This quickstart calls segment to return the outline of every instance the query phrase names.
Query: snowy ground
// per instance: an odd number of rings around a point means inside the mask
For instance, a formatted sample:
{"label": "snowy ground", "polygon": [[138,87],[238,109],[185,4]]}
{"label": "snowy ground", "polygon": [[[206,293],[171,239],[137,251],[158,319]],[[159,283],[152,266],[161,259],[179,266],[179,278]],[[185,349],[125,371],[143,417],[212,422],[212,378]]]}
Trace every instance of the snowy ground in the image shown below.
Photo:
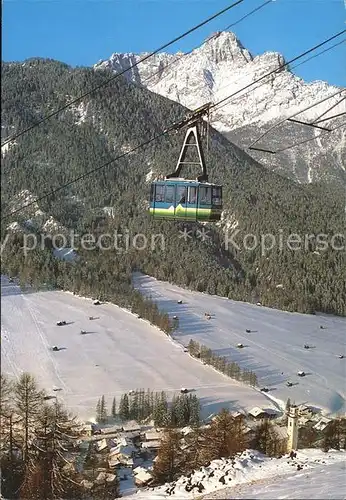
{"label": "snowy ground", "polygon": [[346,500],[346,470],[345,461],[333,464],[315,467],[314,469],[302,472],[294,472],[284,477],[272,478],[265,480],[256,482],[253,484],[241,486],[238,488],[223,490],[213,495],[208,495],[208,500],[217,499],[247,499],[256,498],[272,500],[273,499],[315,499]]}
{"label": "snowy ground", "polygon": [[[190,478],[182,477],[174,483],[143,491],[127,496],[127,500],[161,500],[165,498],[194,499],[246,499],[251,498],[276,499],[346,499],[345,451],[332,451],[325,453],[319,450],[308,449],[298,451],[296,459],[292,460],[286,456],[279,459],[265,457],[258,452],[249,450],[234,459],[215,460],[207,467],[203,467],[198,471],[193,473]],[[203,484],[203,491],[199,492],[197,486]]]}
{"label": "snowy ground", "polygon": [[[245,303],[185,290],[165,282],[160,282],[150,277],[137,274],[134,279],[135,286],[144,294],[151,296],[164,309],[172,315],[177,315],[179,319],[179,330],[173,337],[186,346],[191,338],[209,347],[218,354],[229,358],[241,365],[256,372],[261,385],[270,388],[268,395],[284,402],[289,398],[298,404],[303,403],[309,404],[331,413],[345,413],[346,383],[346,359],[338,359],[339,354],[346,356],[346,318],[322,315],[306,315],[295,313],[289,313]],[[205,311],[216,316],[208,321],[204,316]],[[307,374],[305,378],[298,377],[297,372],[302,370]],[[236,348],[237,343],[243,343],[246,347],[240,350]],[[287,387],[286,381],[294,383],[293,387]],[[311,345],[311,349],[304,349],[304,344]],[[177,300],[182,300],[184,304],[178,305]],[[248,328],[252,333],[245,333]]]}
{"label": "snowy ground", "polygon": [[[35,374],[41,386],[51,392],[54,388],[62,390],[53,393],[63,400],[70,410],[82,418],[89,419],[94,417],[97,400],[103,393],[110,407],[113,396],[118,398],[124,392],[137,388],[164,390],[171,395],[182,387],[194,388],[203,406],[203,417],[217,412],[224,406],[234,409],[249,409],[256,405],[275,409],[275,405],[263,394],[228,378],[192,358],[157,329],[118,307],[110,304],[94,306],[91,300],[78,297],[68,293],[51,291],[23,294],[18,286],[1,277],[1,372],[18,376],[23,370]],[[67,326],[56,326],[56,322],[61,319],[67,321]],[[50,350],[55,345],[62,349],[58,353]],[[81,335],[80,330],[86,330],[88,335]],[[100,317],[91,322],[89,316]]]}

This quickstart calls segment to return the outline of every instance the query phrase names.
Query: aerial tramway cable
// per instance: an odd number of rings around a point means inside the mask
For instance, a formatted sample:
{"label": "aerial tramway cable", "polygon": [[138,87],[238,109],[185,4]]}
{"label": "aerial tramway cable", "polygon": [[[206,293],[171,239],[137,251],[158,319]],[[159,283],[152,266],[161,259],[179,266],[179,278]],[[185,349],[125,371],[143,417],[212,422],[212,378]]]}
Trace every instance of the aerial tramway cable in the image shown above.
{"label": "aerial tramway cable", "polygon": [[241,92],[251,87],[255,84],[274,74],[279,72],[290,64],[300,59],[306,55],[312,52],[318,48],[333,40],[346,32],[346,29],[334,35],[328,39],[309,49],[303,53],[299,55],[288,61],[279,67],[262,76],[253,82],[249,84],[243,88],[236,91],[230,95],[224,98],[217,103],[211,106],[214,108],[227,101],[231,98],[237,95]]}
{"label": "aerial tramway cable", "polygon": [[[346,92],[346,90],[339,90],[337,91],[332,94],[317,102],[312,104],[301,110],[293,114],[289,117],[285,118],[271,126],[271,127],[264,132],[248,146],[248,149],[252,150],[253,149],[255,150],[258,149],[253,147],[256,144],[265,136],[272,130],[276,128],[282,124],[287,121],[291,121],[291,119],[300,114],[336,96],[344,92]],[[319,128],[323,128],[316,125],[315,125],[313,121],[312,123],[308,125],[315,126]],[[338,104],[341,102],[340,100]],[[329,132],[332,130],[328,130]],[[268,150],[268,152],[272,152],[270,151]]]}
{"label": "aerial tramway cable", "polygon": [[8,138],[0,145],[2,147],[28,132],[69,107],[78,102],[82,99],[98,90],[113,81],[151,57],[166,48],[190,34],[228,11],[243,2],[245,0],[237,0],[236,2],[221,10],[204,21],[195,26],[176,38],[160,47],[133,64],[126,69],[114,75],[95,87],[84,93],[78,97],[70,101],[63,106],[47,115],[37,122]]}
{"label": "aerial tramway cable", "polygon": [[[5,215],[0,219],[2,220],[6,219],[41,201],[51,196],[77,182],[107,167],[116,161],[125,157],[152,143],[153,142],[166,135],[173,130],[177,128],[177,123],[172,124],[162,132],[142,143],[136,146],[130,150],[79,176],[46,193],[27,204]],[[248,88],[272,74],[280,70],[291,62],[296,61],[339,36],[345,32],[346,30],[343,31],[336,34],[331,37],[308,50],[297,56],[288,62],[279,69],[274,70],[261,77],[252,83],[223,99],[217,103],[211,105],[210,108],[215,108],[220,104],[231,98],[235,95]],[[339,126],[335,128],[340,128]]]}

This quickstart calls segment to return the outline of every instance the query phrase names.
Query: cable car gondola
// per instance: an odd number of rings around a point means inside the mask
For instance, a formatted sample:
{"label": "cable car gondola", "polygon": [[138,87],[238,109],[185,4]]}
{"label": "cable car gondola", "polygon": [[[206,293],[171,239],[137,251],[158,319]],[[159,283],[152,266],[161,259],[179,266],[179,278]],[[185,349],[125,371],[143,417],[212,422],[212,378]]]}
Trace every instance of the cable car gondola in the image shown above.
{"label": "cable car gondola", "polygon": [[[171,174],[167,175],[165,179],[153,181],[151,185],[150,206],[150,213],[153,218],[158,219],[186,221],[216,221],[220,220],[222,211],[222,186],[209,183],[198,127],[198,120],[195,120],[187,130],[175,171]],[[202,175],[198,176],[195,180],[186,179],[180,176],[183,165],[199,165],[202,169]],[[197,149],[199,162],[184,161],[189,147],[194,147]],[[205,112],[206,107],[202,107],[200,111]]]}

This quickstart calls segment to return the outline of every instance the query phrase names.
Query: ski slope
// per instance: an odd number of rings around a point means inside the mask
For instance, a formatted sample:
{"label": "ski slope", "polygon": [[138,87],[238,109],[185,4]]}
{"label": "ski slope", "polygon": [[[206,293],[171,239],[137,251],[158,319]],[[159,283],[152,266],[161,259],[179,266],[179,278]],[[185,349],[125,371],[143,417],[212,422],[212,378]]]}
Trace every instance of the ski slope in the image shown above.
{"label": "ski slope", "polygon": [[[346,359],[338,359],[340,354],[346,356],[346,318],[323,315],[308,315],[285,312],[187,290],[178,287],[138,273],[134,277],[134,285],[145,295],[149,296],[171,315],[177,315],[179,319],[179,328],[173,337],[186,347],[191,339],[207,346],[220,355],[235,361],[243,368],[251,369],[257,374],[260,385],[270,389],[268,396],[284,402],[289,398],[299,404],[304,403],[318,408],[327,413],[346,413]],[[205,311],[215,315],[209,321],[204,317]],[[304,378],[296,376],[301,369],[307,374]],[[235,346],[239,343],[243,343],[245,347],[241,350]],[[287,387],[286,381],[294,383],[293,387]],[[312,348],[304,350],[304,344],[308,344]],[[184,304],[178,305],[177,300],[182,300]],[[247,328],[252,333],[246,333]]]}
{"label": "ski slope", "polygon": [[[113,396],[118,400],[122,393],[138,388],[167,391],[169,397],[183,387],[194,389],[202,404],[204,418],[224,407],[238,410],[261,406],[272,409],[276,406],[265,395],[234,381],[193,359],[163,333],[143,320],[116,306],[109,304],[95,306],[90,299],[80,298],[70,293],[53,291],[22,293],[19,287],[1,277],[1,372],[18,376],[24,371],[34,374],[42,388],[61,399],[72,412],[85,419],[95,418],[96,403],[103,394],[110,408]],[[55,326],[60,319],[69,323],[65,326]],[[62,349],[56,353],[50,350],[55,345]],[[95,320],[90,321],[88,316],[98,316]],[[86,330],[89,334],[81,335],[80,330]],[[57,392],[50,392],[54,389],[62,389]]]}

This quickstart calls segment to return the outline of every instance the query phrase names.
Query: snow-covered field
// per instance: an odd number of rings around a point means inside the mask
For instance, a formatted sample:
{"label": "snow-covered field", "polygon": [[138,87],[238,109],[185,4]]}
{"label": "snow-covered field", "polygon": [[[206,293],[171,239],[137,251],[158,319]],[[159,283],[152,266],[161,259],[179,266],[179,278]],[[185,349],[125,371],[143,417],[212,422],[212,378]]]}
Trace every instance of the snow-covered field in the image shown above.
{"label": "snow-covered field", "polygon": [[[62,391],[52,393],[62,399],[72,412],[85,419],[94,418],[97,400],[104,394],[110,408],[113,396],[119,398],[122,393],[137,388],[164,390],[171,395],[182,387],[193,388],[201,401],[205,417],[220,410],[224,406],[233,409],[249,409],[256,405],[275,409],[275,405],[263,394],[228,378],[192,358],[157,329],[120,308],[109,304],[95,306],[90,299],[83,299],[70,293],[51,291],[35,293],[22,293],[18,286],[1,277],[1,372],[18,376],[23,370],[33,373],[42,387],[49,391],[57,388]],[[59,320],[64,320],[69,324],[60,327],[55,324]],[[56,353],[50,350],[55,345],[62,349]],[[80,330],[87,330],[87,335],[81,335]],[[91,321],[88,316],[99,317]]]}
{"label": "snow-covered field", "polygon": [[[266,457],[256,451],[248,450],[233,459],[214,460],[208,467],[202,467],[199,471],[195,471],[189,478],[183,476],[173,483],[127,496],[127,500],[161,500],[165,498],[194,499],[247,499],[252,498],[275,499],[346,499],[346,454],[342,451],[332,451],[325,453],[319,450],[308,449],[298,451],[296,459],[291,460],[287,455],[279,459]],[[201,484],[203,488],[198,489]]]}
{"label": "snow-covered field", "polygon": [[[327,412],[344,414],[346,410],[346,358],[338,359],[340,354],[346,356],[346,318],[322,315],[308,315],[284,312],[245,303],[185,290],[165,282],[161,282],[150,277],[137,274],[134,278],[134,284],[142,293],[149,296],[171,315],[177,315],[179,319],[179,329],[173,336],[185,346],[192,339],[209,347],[218,354],[231,359],[241,366],[255,371],[259,379],[260,385],[270,389],[268,396],[284,402],[289,398],[292,402],[310,404]],[[215,315],[209,321],[204,317],[205,311]],[[307,374],[304,378],[296,376],[301,369]],[[243,343],[245,347],[241,350],[235,346],[239,343]],[[287,387],[286,381],[294,383],[293,387]],[[312,348],[304,350],[304,344],[308,344]],[[184,304],[178,305],[177,300],[182,300]]]}

